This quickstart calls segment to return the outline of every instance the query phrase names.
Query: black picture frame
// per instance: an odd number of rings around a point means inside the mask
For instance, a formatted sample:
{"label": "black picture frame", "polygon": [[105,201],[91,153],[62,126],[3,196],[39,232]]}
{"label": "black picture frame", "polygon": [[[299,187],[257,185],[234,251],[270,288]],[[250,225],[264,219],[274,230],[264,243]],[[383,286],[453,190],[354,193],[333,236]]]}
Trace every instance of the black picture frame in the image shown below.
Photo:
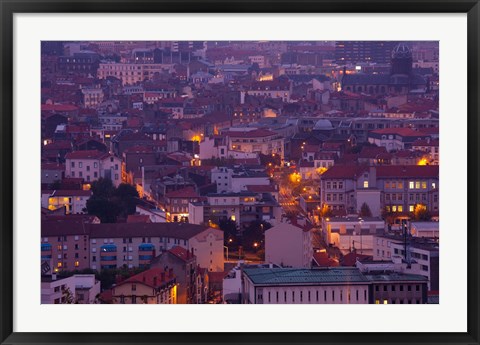
{"label": "black picture frame", "polygon": [[[49,0],[30,1],[16,0],[0,0],[1,22],[1,35],[0,48],[1,52],[0,89],[1,118],[0,133],[1,140],[0,161],[0,207],[0,340],[2,344],[177,344],[215,343],[258,344],[276,343],[307,344],[323,343],[348,344],[394,343],[401,344],[479,344],[479,247],[479,230],[480,222],[479,197],[480,193],[479,182],[479,103],[480,89],[479,58],[480,6],[478,0],[406,0],[402,1],[370,0],[364,1],[342,0],[255,0],[230,0],[186,0],[145,0],[137,1],[85,0],[81,1]],[[54,333],[13,333],[13,204],[13,181],[15,177],[13,167],[13,19],[14,13],[145,13],[159,12],[168,13],[182,12],[197,13],[255,12],[261,13],[467,13],[468,17],[468,203],[468,254],[468,316],[466,333],[316,333],[263,333]]]}

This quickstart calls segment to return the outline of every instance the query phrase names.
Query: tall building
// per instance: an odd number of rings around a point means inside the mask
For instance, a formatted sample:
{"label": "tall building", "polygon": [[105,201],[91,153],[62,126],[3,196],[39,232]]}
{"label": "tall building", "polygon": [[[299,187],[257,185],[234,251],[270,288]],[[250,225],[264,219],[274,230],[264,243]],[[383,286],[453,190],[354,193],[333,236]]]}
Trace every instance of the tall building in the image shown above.
{"label": "tall building", "polygon": [[394,41],[337,41],[335,44],[335,58],[336,62],[341,64],[366,62],[385,63],[390,63],[392,50],[397,43]]}

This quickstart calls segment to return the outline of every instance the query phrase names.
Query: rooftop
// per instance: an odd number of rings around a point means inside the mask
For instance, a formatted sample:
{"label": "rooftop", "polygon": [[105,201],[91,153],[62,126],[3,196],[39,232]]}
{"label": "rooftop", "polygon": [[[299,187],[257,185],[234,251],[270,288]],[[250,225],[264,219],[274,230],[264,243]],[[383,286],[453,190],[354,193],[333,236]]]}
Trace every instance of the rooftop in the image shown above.
{"label": "rooftop", "polygon": [[243,271],[246,275],[254,284],[261,285],[299,285],[328,284],[351,283],[368,283],[368,279],[356,268],[335,267],[335,268],[304,269],[292,268],[245,268]]}

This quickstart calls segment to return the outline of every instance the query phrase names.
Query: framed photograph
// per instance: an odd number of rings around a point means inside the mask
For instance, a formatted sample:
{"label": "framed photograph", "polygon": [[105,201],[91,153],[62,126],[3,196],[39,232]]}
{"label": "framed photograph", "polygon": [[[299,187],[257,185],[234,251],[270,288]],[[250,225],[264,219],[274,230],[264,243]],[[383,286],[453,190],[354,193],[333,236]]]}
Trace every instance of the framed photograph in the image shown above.
{"label": "framed photograph", "polygon": [[1,49],[0,252],[0,344],[75,344],[318,343],[479,344],[479,164],[479,1],[352,2],[348,1],[193,1],[189,2],[145,1],[24,2],[1,0]]}

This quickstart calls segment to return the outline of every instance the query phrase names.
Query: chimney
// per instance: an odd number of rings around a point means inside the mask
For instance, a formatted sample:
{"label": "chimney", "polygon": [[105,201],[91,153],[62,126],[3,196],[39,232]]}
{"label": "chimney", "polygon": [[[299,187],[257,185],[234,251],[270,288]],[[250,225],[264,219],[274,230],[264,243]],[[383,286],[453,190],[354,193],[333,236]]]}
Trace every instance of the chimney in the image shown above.
{"label": "chimney", "polygon": [[56,273],[52,273],[51,277],[52,281],[56,281],[57,279],[57,274]]}
{"label": "chimney", "polygon": [[161,272],[161,282],[164,282],[165,280],[165,272]]}

